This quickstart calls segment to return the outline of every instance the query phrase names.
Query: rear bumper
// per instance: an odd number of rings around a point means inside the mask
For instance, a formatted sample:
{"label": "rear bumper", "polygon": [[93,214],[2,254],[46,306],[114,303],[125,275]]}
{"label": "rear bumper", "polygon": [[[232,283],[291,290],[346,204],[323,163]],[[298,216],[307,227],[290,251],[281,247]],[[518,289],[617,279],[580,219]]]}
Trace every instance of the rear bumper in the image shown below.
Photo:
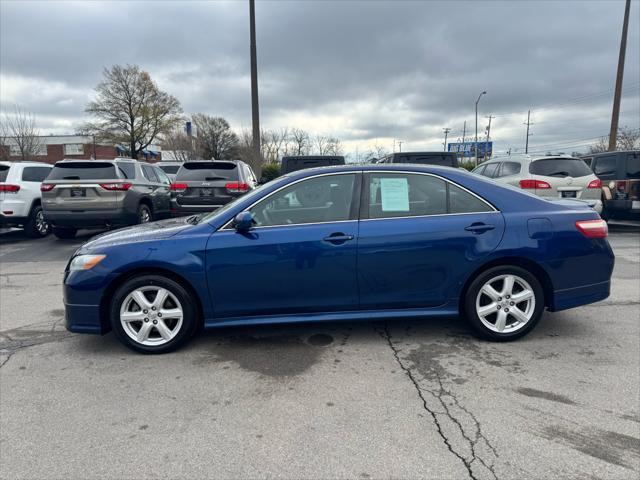
{"label": "rear bumper", "polygon": [[54,226],[73,227],[102,227],[108,225],[127,225],[136,223],[137,217],[137,213],[122,209],[115,209],[78,212],[70,211],[44,210],[46,220]]}
{"label": "rear bumper", "polygon": [[609,210],[621,212],[635,213],[640,214],[640,201],[636,200],[635,203],[636,207],[634,210],[633,205],[634,201],[626,199],[613,199],[611,200],[605,200],[604,206]]}
{"label": "rear bumper", "polygon": [[[5,215],[10,218],[17,218],[26,219],[29,215],[32,203],[31,201],[26,201],[22,199],[18,198],[7,198],[11,194],[6,194],[4,199],[0,201],[0,214]],[[8,211],[13,213],[6,215],[8,214],[1,213]]]}
{"label": "rear bumper", "polygon": [[597,302],[608,298],[610,294],[610,280],[604,282],[567,289],[554,291],[552,303],[548,309],[553,312],[559,311]]}
{"label": "rear bumper", "polygon": [[28,217],[9,215],[0,214],[0,227],[12,227],[24,225],[28,221]]}

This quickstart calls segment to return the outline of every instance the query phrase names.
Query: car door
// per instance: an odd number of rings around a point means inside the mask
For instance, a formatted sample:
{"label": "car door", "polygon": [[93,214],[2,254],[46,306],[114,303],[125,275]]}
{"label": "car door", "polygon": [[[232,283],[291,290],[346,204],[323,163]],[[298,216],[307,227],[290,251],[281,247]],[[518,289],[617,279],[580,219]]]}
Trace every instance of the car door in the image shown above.
{"label": "car door", "polygon": [[255,227],[246,233],[237,232],[232,226],[224,227],[211,236],[206,250],[207,278],[216,316],[222,320],[229,317],[311,313],[358,310],[358,296],[356,267],[360,173],[338,173],[319,175],[301,180],[280,189],[254,204],[249,210],[254,215]]}
{"label": "car door", "polygon": [[145,178],[145,184],[142,190],[146,189],[153,206],[154,215],[163,212],[162,197],[160,190],[160,183],[155,173],[154,168],[150,165],[143,164],[141,165],[144,178]]}
{"label": "car door", "polygon": [[463,281],[477,262],[496,248],[502,238],[504,223],[502,215],[489,204],[472,193],[436,175],[398,172],[372,172],[366,174],[363,181],[363,198],[358,240],[358,275],[361,310],[433,307],[442,305],[457,298]]}
{"label": "car door", "polygon": [[158,188],[158,203],[161,209],[162,215],[168,215],[170,211],[170,187],[171,181],[165,172],[161,168],[154,166],[154,170],[159,181]]}

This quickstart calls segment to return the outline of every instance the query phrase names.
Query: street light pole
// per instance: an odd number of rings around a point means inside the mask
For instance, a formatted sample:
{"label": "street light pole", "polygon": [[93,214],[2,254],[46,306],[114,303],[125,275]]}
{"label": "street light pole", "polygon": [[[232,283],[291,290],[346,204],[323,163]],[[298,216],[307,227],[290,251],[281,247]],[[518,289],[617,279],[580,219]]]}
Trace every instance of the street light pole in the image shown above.
{"label": "street light pole", "polygon": [[255,0],[249,0],[250,14],[250,52],[251,74],[251,87],[252,109],[252,144],[255,160],[259,166],[262,162],[260,148],[260,134],[259,113],[258,90],[257,67],[256,38],[255,11]]}
{"label": "street light pole", "polygon": [[446,151],[447,140],[448,134],[451,130],[451,128],[445,127],[447,128],[443,128],[444,134],[445,134],[443,146],[443,151]]}
{"label": "street light pole", "polygon": [[474,146],[475,154],[475,164],[477,167],[478,163],[478,150],[477,146],[478,138],[478,104],[482,96],[486,94],[488,92],[484,91],[479,95],[475,104],[475,142]]}

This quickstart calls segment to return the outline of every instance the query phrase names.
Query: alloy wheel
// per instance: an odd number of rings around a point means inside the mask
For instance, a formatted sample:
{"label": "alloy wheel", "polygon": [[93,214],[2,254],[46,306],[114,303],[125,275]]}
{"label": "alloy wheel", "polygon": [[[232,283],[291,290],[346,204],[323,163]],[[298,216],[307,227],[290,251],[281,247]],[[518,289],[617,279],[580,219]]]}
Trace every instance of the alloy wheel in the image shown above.
{"label": "alloy wheel", "polygon": [[44,236],[48,233],[49,227],[49,226],[44,217],[44,214],[42,210],[38,210],[36,214],[35,219],[35,223],[36,229],[39,234]]}
{"label": "alloy wheel", "polygon": [[150,220],[150,213],[148,209],[144,208],[142,208],[139,215],[139,221],[141,224],[144,223],[148,223]]}
{"label": "alloy wheel", "polygon": [[139,344],[147,346],[160,346],[169,342],[179,333],[183,323],[183,308],[175,295],[165,288],[152,286],[138,288],[129,293],[121,304],[120,313],[120,322],[125,333],[132,339]]}
{"label": "alloy wheel", "polygon": [[491,331],[499,333],[513,333],[519,331],[530,321],[534,314],[536,302],[534,290],[527,281],[517,275],[509,274],[503,274],[492,278],[485,283],[479,291],[476,300],[476,312],[483,325]]}

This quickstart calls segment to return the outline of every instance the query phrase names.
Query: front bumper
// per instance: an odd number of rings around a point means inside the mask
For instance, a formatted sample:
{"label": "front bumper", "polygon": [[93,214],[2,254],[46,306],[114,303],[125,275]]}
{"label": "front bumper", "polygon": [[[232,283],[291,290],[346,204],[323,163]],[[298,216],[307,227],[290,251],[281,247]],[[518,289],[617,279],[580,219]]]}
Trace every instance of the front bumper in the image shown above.
{"label": "front bumper", "polygon": [[65,227],[101,227],[115,225],[126,225],[135,224],[137,220],[137,214],[134,212],[130,212],[124,209],[114,209],[78,212],[66,210],[49,210],[45,208],[44,212],[45,218],[51,225]]}

